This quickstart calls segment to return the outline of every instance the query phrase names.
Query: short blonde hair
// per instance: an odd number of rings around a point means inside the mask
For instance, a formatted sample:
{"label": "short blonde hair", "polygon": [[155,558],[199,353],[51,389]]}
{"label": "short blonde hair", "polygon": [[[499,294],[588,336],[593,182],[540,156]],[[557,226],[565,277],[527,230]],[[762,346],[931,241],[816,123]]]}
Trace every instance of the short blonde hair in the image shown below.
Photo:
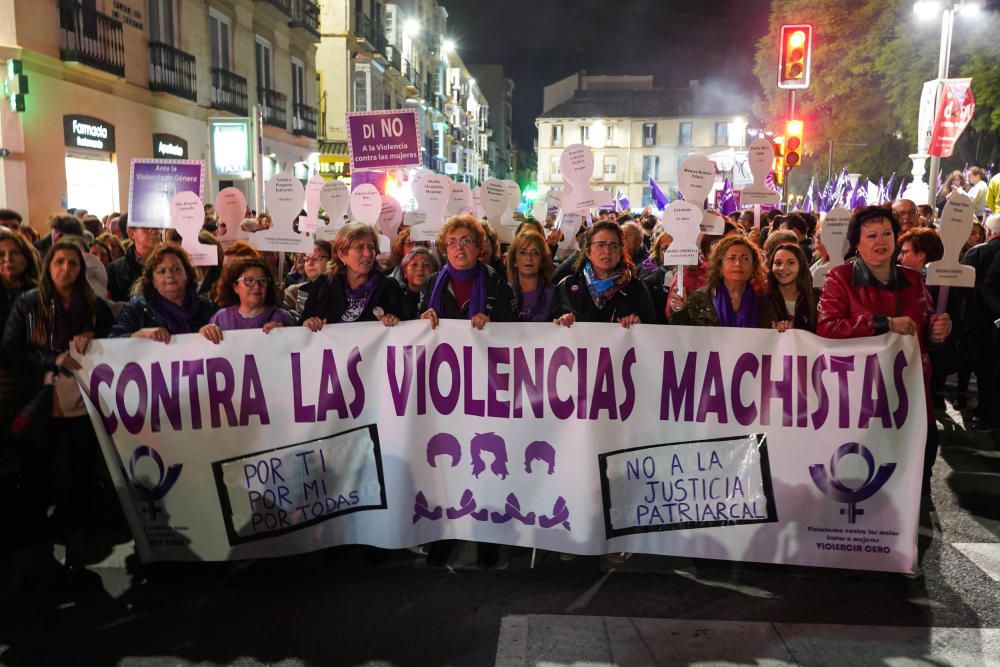
{"label": "short blonde hair", "polygon": [[447,236],[461,229],[465,229],[469,231],[477,248],[481,248],[485,237],[485,233],[482,225],[474,215],[470,214],[463,214],[454,216],[448,219],[440,230],[436,238],[436,242],[439,253],[444,253],[446,245],[445,241]]}

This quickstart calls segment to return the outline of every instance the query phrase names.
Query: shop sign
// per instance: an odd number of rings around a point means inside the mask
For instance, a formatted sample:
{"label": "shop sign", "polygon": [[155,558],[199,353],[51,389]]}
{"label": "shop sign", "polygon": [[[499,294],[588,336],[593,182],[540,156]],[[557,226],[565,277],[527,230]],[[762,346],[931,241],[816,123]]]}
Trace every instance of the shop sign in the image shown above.
{"label": "shop sign", "polygon": [[351,176],[350,159],[349,155],[334,155],[320,154],[318,157],[318,172],[325,180],[338,180],[342,178],[348,178]]}
{"label": "shop sign", "polygon": [[184,159],[188,157],[188,142],[184,139],[176,135],[163,133],[155,133],[153,136],[153,157],[167,159]]}
{"label": "shop sign", "polygon": [[251,142],[253,136],[251,120],[247,118],[210,118],[211,156],[212,171],[214,176],[229,179],[248,179],[253,177]]}
{"label": "shop sign", "polygon": [[102,120],[93,117],[81,115],[64,115],[63,119],[64,135],[64,142],[67,147],[78,148],[84,148],[111,153],[115,152],[115,130],[114,126]]}

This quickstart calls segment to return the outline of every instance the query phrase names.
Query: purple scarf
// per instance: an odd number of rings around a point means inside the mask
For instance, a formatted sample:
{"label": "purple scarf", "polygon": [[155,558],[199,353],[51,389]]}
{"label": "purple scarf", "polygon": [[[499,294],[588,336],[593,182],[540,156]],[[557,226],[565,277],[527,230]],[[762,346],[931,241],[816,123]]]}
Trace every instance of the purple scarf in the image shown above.
{"label": "purple scarf", "polygon": [[[440,317],[443,293],[449,281],[453,278],[461,280],[475,280],[469,303],[468,314],[468,320],[479,313],[485,313],[486,299],[486,282],[487,268],[478,261],[475,266],[466,270],[457,270],[447,262],[440,272],[431,294],[429,307],[434,309]],[[463,304],[458,304],[460,311]]]}
{"label": "purple scarf", "polygon": [[192,321],[197,316],[199,309],[199,300],[195,285],[189,285],[182,305],[179,306],[161,296],[158,292],[154,292],[152,298],[152,307],[162,318],[168,331],[172,334],[192,333],[195,329],[192,325]]}
{"label": "purple scarf", "polygon": [[354,322],[358,321],[369,305],[375,289],[376,283],[376,271],[372,270],[368,275],[366,281],[354,289],[350,288],[345,274],[344,279],[344,286],[347,305],[341,317],[341,322]]}
{"label": "purple scarf", "polygon": [[724,284],[719,286],[713,299],[715,309],[719,319],[720,327],[754,328],[758,327],[757,314],[757,296],[749,283],[744,290],[739,311],[735,313],[728,292]]}
{"label": "purple scarf", "polygon": [[68,307],[63,308],[61,301],[58,297],[54,297],[53,320],[51,336],[51,347],[53,352],[62,352],[68,350],[73,337],[81,333],[93,330],[90,314],[86,301],[84,285],[82,281],[76,283],[72,290]]}
{"label": "purple scarf", "polygon": [[[550,285],[539,284],[533,292],[528,293],[522,292],[519,282],[515,278],[513,289],[515,293],[518,310],[518,319],[522,322],[542,322],[548,320],[554,288]],[[525,294],[533,294],[536,299],[529,310],[526,306]]]}

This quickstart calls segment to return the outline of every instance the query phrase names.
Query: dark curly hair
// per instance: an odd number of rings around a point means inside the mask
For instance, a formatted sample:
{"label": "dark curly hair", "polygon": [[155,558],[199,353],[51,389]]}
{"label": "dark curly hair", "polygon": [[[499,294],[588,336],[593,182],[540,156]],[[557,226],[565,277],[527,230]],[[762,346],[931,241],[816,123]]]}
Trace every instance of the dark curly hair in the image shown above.
{"label": "dark curly hair", "polygon": [[265,306],[278,306],[278,292],[277,283],[274,271],[270,264],[260,257],[244,257],[232,261],[225,266],[218,281],[218,291],[215,302],[222,308],[240,304],[239,298],[235,291],[234,284],[249,268],[260,268],[268,280],[265,297]]}
{"label": "dark curly hair", "polygon": [[860,238],[862,224],[885,219],[890,222],[894,235],[898,237],[900,230],[900,225],[897,218],[889,207],[879,206],[866,206],[855,209],[852,214],[848,225],[847,234],[847,238],[852,252],[856,249]]}

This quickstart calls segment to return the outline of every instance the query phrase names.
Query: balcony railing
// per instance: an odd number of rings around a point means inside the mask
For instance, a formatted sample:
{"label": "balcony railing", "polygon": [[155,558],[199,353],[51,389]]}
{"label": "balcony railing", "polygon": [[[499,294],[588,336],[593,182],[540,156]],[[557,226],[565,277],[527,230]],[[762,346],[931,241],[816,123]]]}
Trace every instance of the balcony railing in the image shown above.
{"label": "balcony railing", "polygon": [[261,2],[271,5],[286,15],[290,17],[292,16],[292,0],[258,0]]}
{"label": "balcony railing", "polygon": [[248,116],[248,103],[247,82],[245,78],[221,68],[212,68],[212,104],[214,108],[230,112],[239,116]]}
{"label": "balcony railing", "polygon": [[385,54],[390,65],[398,71],[402,72],[402,59],[400,51],[394,46],[390,44],[387,46]]}
{"label": "balcony railing", "polygon": [[415,69],[409,60],[403,58],[402,63],[402,67],[401,71],[405,79],[411,83],[416,88],[416,79],[417,75]]}
{"label": "balcony railing", "polygon": [[313,138],[317,138],[317,109],[301,103],[294,104],[293,127],[293,134]]}
{"label": "balcony railing", "polygon": [[321,36],[319,29],[319,6],[310,0],[293,0],[292,7],[292,19],[289,23],[290,27],[304,29],[317,38]]}
{"label": "balcony railing", "polygon": [[122,23],[110,17],[71,0],[60,0],[60,56],[62,60],[70,62],[79,62],[122,77],[125,73],[125,55]]}
{"label": "balcony railing", "polygon": [[263,123],[283,129],[287,129],[287,96],[279,92],[270,89],[262,88],[258,88],[258,102],[262,105]]}
{"label": "balcony railing", "polygon": [[388,42],[381,27],[376,25],[374,21],[368,16],[358,11],[355,15],[355,35],[366,40],[376,51],[384,54],[388,45]]}
{"label": "balcony railing", "polygon": [[166,44],[153,42],[149,44],[150,54],[150,90],[170,93],[193,101],[197,98],[196,75],[196,62],[194,56]]}

